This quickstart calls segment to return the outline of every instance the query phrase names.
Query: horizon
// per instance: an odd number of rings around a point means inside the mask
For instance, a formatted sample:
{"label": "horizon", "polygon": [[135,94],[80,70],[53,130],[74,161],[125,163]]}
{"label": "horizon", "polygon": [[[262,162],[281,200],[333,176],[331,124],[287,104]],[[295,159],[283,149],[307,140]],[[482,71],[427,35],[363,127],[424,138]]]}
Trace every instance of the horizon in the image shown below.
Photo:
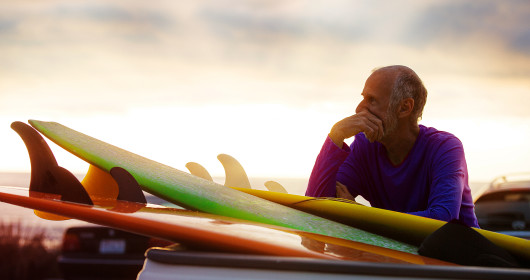
{"label": "horizon", "polygon": [[[266,177],[248,177],[249,181],[253,189],[264,190],[268,190],[263,184],[267,181],[274,181],[282,185],[289,194],[304,195],[307,187],[308,178],[301,178],[279,177],[274,178]],[[31,173],[26,171],[10,172],[4,172],[0,171],[0,186],[29,188],[30,182],[31,180],[29,175]],[[478,181],[470,181],[469,185],[473,196],[478,193],[484,190],[492,182]],[[224,184],[226,178],[223,175],[218,177],[212,177],[213,181],[219,184]],[[360,196],[356,198],[357,202],[369,205],[369,203],[362,197]],[[73,173],[80,181],[84,178],[85,174],[86,173]]]}

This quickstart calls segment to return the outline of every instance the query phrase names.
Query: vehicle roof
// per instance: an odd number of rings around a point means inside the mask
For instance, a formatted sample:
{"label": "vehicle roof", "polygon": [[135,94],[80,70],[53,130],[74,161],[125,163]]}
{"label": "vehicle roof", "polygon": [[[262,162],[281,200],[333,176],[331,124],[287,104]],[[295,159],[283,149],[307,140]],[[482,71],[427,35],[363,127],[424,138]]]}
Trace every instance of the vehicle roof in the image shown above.
{"label": "vehicle roof", "polygon": [[515,173],[511,174],[508,174],[497,177],[493,180],[492,180],[490,184],[486,185],[474,194],[474,202],[476,202],[481,198],[487,195],[498,192],[513,191],[525,191],[526,189],[530,190],[530,173]]}

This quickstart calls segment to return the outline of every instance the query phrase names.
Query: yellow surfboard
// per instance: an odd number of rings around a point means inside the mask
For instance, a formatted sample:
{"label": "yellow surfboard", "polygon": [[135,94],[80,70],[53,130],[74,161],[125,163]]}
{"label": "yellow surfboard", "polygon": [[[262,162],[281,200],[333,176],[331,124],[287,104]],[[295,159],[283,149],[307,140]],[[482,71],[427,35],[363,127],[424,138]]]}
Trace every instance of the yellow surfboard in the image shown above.
{"label": "yellow surfboard", "polygon": [[[446,222],[399,212],[372,207],[365,206],[349,200],[336,198],[319,198],[288,194],[280,184],[279,193],[268,187],[269,191],[259,190],[250,188],[246,185],[238,185],[234,183],[225,185],[243,192],[302,211],[332,220],[370,232],[387,237],[419,247],[425,238],[447,223]],[[495,244],[526,260],[530,259],[530,240],[523,239],[481,229],[474,229]],[[232,157],[229,162],[223,163],[224,170],[231,169],[244,170],[240,163]],[[233,172],[226,171],[227,177],[242,177],[248,181],[245,171]],[[199,170],[188,168],[191,174],[200,176]],[[230,178],[229,182],[239,182],[238,178]],[[203,171],[205,168],[196,163]]]}
{"label": "yellow surfboard", "polygon": [[[439,228],[446,224],[446,222],[428,218],[372,207],[364,206],[348,200],[332,198],[318,198],[282,193],[267,191],[245,188],[233,188],[241,191],[271,201],[319,216],[400,241],[408,243],[415,246],[419,246],[424,239]],[[511,253],[524,259],[530,259],[530,240],[515,237],[481,229],[474,229],[495,244],[507,250]]]}

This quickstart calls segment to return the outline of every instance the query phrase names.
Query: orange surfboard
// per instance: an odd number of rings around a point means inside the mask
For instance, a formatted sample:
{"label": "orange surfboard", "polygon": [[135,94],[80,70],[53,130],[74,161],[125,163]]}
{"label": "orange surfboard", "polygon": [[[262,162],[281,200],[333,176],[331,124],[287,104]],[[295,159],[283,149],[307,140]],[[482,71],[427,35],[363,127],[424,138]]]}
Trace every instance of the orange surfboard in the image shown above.
{"label": "orange surfboard", "polygon": [[95,206],[66,202],[48,198],[39,198],[39,194],[32,193],[30,197],[27,189],[9,188],[4,187],[0,193],[0,201],[24,207],[38,210],[132,232],[176,242],[193,249],[204,249],[215,251],[281,256],[304,257],[323,259],[335,259],[387,263],[446,265],[452,265],[445,262],[425,257],[352,241],[301,231],[198,212],[162,207],[146,207],[138,203],[123,201],[115,201],[112,206],[109,201],[104,207],[97,206],[99,202],[95,200]]}

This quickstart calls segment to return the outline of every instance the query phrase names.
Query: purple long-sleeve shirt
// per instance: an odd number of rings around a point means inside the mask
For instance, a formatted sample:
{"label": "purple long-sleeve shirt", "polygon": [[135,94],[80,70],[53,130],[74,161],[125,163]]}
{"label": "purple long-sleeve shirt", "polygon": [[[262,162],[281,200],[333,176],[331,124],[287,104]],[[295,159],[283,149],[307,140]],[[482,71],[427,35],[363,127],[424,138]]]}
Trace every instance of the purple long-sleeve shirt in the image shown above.
{"label": "purple long-sleeve shirt", "polygon": [[360,195],[370,202],[371,206],[446,221],[457,220],[471,227],[479,227],[474,211],[474,207],[468,182],[468,172],[462,144],[459,139],[449,133],[420,125],[420,131],[415,144],[403,162],[396,166],[391,163],[387,156],[385,147],[379,142],[370,143],[362,133],[358,134],[349,148],[345,143],[340,149],[328,136],[318,156],[310,178],[306,195],[320,197],[336,197],[336,181],[346,185],[354,197]]}

